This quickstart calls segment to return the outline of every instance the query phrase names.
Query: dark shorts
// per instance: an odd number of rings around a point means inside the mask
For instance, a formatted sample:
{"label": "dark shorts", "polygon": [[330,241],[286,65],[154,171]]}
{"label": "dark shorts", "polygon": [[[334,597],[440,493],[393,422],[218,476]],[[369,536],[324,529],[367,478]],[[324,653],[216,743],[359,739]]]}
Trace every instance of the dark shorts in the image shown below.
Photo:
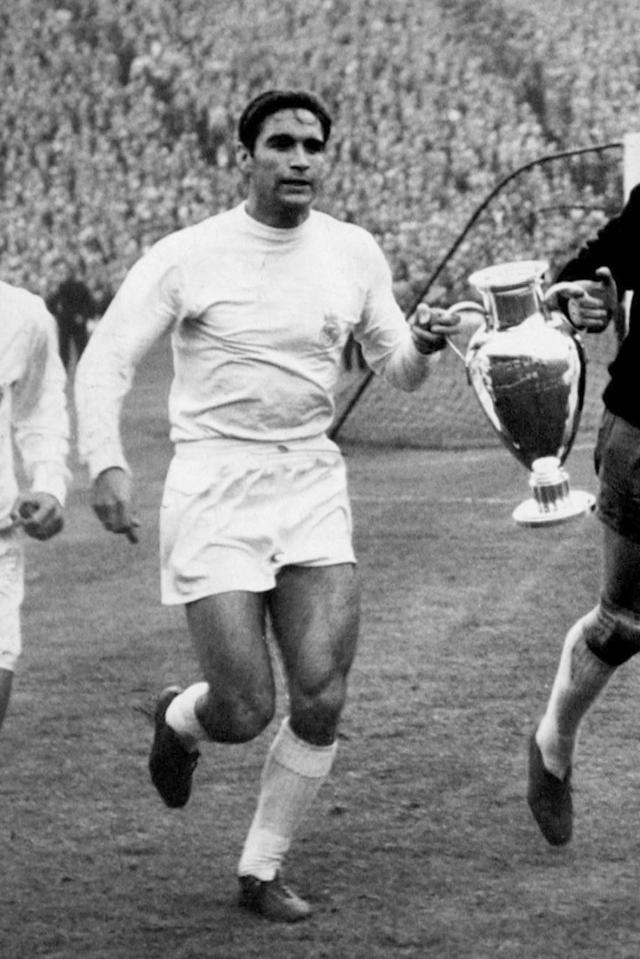
{"label": "dark shorts", "polygon": [[599,490],[597,506],[597,514],[604,524],[627,539],[640,543],[640,430],[606,409],[599,430],[594,457],[599,480]]}

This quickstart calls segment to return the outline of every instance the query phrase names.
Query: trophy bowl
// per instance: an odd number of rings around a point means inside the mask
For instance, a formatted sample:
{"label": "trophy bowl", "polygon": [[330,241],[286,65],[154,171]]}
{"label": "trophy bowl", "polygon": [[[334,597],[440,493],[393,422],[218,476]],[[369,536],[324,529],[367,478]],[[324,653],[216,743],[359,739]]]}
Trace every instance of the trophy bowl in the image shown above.
{"label": "trophy bowl", "polygon": [[472,335],[464,357],[468,379],[484,412],[504,445],[528,471],[531,497],[514,509],[513,518],[519,525],[536,526],[556,524],[594,510],[595,500],[592,494],[570,488],[568,473],[563,465],[572,447],[579,425],[584,399],[586,372],[586,359],[582,343],[560,312],[549,309],[544,300],[542,281],[549,264],[543,260],[524,260],[499,263],[470,274],[469,282],[481,296],[482,304],[465,302],[454,305],[451,311],[462,312],[473,308],[484,317],[483,325]]}

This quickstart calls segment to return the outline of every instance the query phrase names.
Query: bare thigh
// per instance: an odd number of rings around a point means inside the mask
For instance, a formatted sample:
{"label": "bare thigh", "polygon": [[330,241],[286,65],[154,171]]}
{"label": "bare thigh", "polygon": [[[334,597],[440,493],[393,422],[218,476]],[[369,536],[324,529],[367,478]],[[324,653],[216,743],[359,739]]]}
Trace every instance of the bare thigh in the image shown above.
{"label": "bare thigh", "polygon": [[276,641],[281,652],[288,683],[292,727],[296,734],[313,744],[324,745],[333,742],[346,695],[347,678],[355,655],[358,635],[360,598],[358,574],[355,565],[349,563],[320,567],[291,566],[284,568],[279,574],[276,587],[267,597]]}
{"label": "bare thigh", "polygon": [[275,686],[271,662],[265,636],[265,594],[244,591],[233,591],[205,597],[186,605],[187,620],[194,648],[204,676],[210,687],[209,695],[198,709],[198,718],[210,736],[218,742],[242,742],[253,738],[264,729],[273,716],[275,705]]}

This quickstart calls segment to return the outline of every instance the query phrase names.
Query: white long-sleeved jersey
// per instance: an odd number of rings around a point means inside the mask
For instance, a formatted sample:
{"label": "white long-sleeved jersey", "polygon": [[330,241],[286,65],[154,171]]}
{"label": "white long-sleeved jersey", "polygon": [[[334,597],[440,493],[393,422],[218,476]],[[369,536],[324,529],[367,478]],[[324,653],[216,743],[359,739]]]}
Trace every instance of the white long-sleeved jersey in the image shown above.
{"label": "white long-sleeved jersey", "polygon": [[65,390],[65,373],[59,355],[55,323],[41,298],[23,289],[0,281],[0,529],[11,525],[10,514],[18,492],[14,453],[16,447],[31,490],[52,494],[64,505],[69,479],[67,464],[69,429]]}
{"label": "white long-sleeved jersey", "polygon": [[331,423],[342,350],[349,332],[361,343],[368,365],[403,390],[417,389],[428,373],[428,359],[415,349],[408,325],[392,293],[391,273],[382,252],[369,232],[314,210],[303,224],[293,229],[273,229],[253,219],[242,205],[168,236],[156,243],[132,268],[93,335],[76,372],[79,450],[93,477],[110,466],[127,467],[120,439],[119,416],[138,361],[165,332],[171,331],[175,374],[169,396],[170,437],[176,443],[218,439],[283,443],[323,436]]}

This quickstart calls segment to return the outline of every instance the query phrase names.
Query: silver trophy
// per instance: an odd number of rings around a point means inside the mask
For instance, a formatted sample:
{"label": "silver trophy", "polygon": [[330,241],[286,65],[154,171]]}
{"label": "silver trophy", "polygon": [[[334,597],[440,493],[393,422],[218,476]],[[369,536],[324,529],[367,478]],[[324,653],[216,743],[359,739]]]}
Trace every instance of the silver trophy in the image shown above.
{"label": "silver trophy", "polygon": [[576,436],[584,399],[586,360],[580,339],[571,332],[563,315],[548,308],[543,295],[542,279],[548,268],[547,261],[533,260],[500,263],[473,273],[468,280],[481,296],[483,305],[466,300],[451,307],[450,312],[481,314],[484,324],[471,336],[464,360],[468,377],[483,410],[505,446],[529,471],[530,497],[514,510],[513,518],[519,525],[538,526],[555,524],[589,512],[594,508],[596,498],[590,493],[570,488],[568,473],[563,466]]}

